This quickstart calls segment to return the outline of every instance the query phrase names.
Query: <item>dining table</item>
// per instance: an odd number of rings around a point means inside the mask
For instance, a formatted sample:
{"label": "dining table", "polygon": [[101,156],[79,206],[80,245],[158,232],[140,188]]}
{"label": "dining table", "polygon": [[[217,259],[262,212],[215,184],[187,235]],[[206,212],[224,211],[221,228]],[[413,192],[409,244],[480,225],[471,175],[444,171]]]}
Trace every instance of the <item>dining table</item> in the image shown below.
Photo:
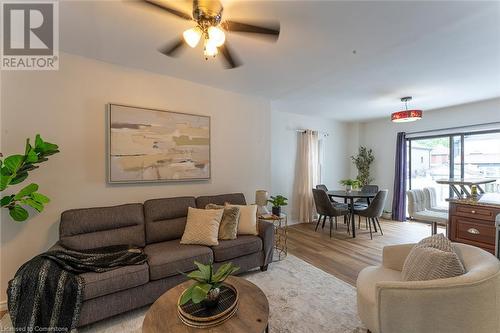
{"label": "dining table", "polygon": [[374,198],[377,193],[372,193],[360,191],[356,191],[352,190],[351,191],[341,190],[334,190],[326,192],[330,198],[343,198],[345,204],[349,201],[350,220],[352,228],[352,237],[355,238],[356,236],[354,216],[355,199],[361,199],[363,198],[367,200],[368,206],[370,203],[370,199]]}

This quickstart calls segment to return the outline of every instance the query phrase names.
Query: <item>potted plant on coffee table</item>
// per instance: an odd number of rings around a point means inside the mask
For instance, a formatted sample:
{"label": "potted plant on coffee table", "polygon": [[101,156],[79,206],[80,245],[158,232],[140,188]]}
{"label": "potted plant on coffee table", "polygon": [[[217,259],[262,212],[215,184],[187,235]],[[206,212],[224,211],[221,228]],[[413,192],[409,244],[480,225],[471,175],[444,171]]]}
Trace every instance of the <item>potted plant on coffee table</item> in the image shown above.
{"label": "potted plant on coffee table", "polygon": [[359,187],[359,181],[354,179],[343,179],[345,180],[341,180],[340,183],[341,185],[345,186],[346,193],[347,192],[351,192],[353,188],[354,189]]}
{"label": "potted plant on coffee table", "polygon": [[227,277],[240,269],[231,263],[224,264],[214,273],[213,265],[212,263],[205,265],[195,261],[194,263],[199,269],[188,274],[182,273],[182,274],[196,282],[183,292],[179,302],[180,305],[184,305],[191,300],[195,304],[203,303],[202,305],[209,308],[216,306],[219,300],[220,292],[220,288]]}
{"label": "potted plant on coffee table", "polygon": [[271,196],[268,202],[272,204],[272,214],[276,216],[280,216],[281,214],[281,207],[287,205],[287,198],[281,195],[276,195],[278,196]]}

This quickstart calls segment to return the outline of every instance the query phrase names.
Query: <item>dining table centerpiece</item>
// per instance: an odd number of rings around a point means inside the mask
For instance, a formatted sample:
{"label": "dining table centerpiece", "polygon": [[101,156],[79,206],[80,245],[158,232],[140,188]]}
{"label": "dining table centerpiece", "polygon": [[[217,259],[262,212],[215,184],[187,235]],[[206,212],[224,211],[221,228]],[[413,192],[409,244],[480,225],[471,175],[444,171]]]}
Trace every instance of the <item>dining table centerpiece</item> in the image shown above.
{"label": "dining table centerpiece", "polygon": [[359,181],[355,179],[343,179],[345,180],[341,180],[340,183],[341,185],[345,186],[345,190],[346,192],[350,192],[354,189],[359,188]]}

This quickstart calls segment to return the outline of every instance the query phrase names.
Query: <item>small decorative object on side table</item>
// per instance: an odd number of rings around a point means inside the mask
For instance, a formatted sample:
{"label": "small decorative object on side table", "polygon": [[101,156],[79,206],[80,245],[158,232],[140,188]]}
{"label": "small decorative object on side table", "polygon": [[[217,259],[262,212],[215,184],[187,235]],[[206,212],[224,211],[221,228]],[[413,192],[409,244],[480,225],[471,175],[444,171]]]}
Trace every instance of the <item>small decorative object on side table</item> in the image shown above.
{"label": "small decorative object on side table", "polygon": [[271,196],[268,202],[272,204],[272,214],[276,216],[280,216],[281,214],[281,207],[287,205],[287,198],[281,195],[276,195],[278,196]]}
{"label": "small decorative object on side table", "polygon": [[259,216],[259,219],[272,222],[274,226],[275,238],[275,243],[274,248],[278,256],[278,260],[283,260],[287,255],[287,215],[283,213],[279,215],[274,215],[269,214],[267,215]]}

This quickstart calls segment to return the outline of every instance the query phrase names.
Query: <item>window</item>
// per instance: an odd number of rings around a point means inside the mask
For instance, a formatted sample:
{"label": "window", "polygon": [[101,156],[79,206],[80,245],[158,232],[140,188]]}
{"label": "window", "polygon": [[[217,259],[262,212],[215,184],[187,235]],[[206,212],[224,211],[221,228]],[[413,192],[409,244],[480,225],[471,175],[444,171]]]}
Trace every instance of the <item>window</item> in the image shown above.
{"label": "window", "polygon": [[447,206],[446,199],[454,195],[447,185],[440,185],[436,183],[436,179],[449,178],[490,178],[497,179],[497,182],[483,186],[486,192],[500,192],[500,131],[490,131],[486,132],[450,134],[430,137],[413,138],[407,139],[407,158],[409,171],[408,176],[408,189],[421,189],[425,187],[435,187],[437,194],[437,204],[441,206]]}

